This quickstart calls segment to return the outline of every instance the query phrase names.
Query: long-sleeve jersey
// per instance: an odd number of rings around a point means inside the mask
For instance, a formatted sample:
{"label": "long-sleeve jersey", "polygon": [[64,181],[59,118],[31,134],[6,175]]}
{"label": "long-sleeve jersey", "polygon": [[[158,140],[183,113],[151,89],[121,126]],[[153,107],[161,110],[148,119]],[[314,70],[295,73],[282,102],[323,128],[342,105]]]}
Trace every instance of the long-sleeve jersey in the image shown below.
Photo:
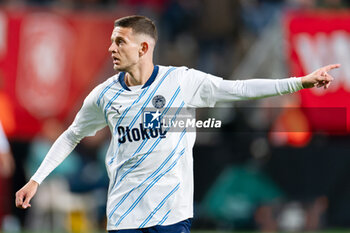
{"label": "long-sleeve jersey", "polygon": [[186,107],[213,107],[218,102],[251,99],[292,93],[302,89],[301,78],[289,78],[277,80],[259,79],[240,81],[230,81],[186,67],[177,67],[155,66],[151,76],[142,88],[130,88],[125,84],[123,72],[117,74],[95,88],[86,98],[72,125],[58,138],[48,153],[42,164],[32,178],[36,182],[41,183],[50,172],[64,160],[82,138],[93,135],[103,127],[108,126],[112,135],[110,145],[105,158],[106,168],[110,179],[106,214],[108,219],[107,230],[143,228],[158,225],[169,225],[193,217],[193,166],[192,149],[195,141],[196,133],[188,131],[185,127],[177,133],[160,129],[148,130],[142,121],[145,109],[156,107],[161,115],[170,109],[175,109],[174,120]]}

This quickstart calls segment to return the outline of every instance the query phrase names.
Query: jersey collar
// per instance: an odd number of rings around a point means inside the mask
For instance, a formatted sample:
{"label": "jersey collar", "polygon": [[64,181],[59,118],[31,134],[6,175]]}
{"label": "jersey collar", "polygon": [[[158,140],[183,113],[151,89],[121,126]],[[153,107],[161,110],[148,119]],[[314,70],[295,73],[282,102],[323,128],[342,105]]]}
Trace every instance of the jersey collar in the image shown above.
{"label": "jersey collar", "polygon": [[[141,89],[145,88],[151,85],[154,81],[157,76],[159,70],[159,66],[155,65],[153,71],[151,75],[144,85],[143,85]],[[127,85],[126,85],[125,81],[124,77],[125,79],[125,72],[121,72],[119,76],[119,81],[120,83],[123,88],[129,91],[131,91]]]}

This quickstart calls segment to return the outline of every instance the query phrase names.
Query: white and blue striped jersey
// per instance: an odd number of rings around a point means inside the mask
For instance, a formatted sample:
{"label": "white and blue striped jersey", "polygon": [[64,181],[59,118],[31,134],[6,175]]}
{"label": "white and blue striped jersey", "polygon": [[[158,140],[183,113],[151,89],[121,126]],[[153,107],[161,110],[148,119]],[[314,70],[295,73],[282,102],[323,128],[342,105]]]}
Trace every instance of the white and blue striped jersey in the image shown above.
{"label": "white and blue striped jersey", "polygon": [[152,75],[142,88],[129,88],[124,81],[124,73],[120,73],[110,78],[95,88],[86,98],[73,123],[55,143],[49,152],[44,161],[32,179],[40,183],[70,152],[83,137],[93,135],[103,127],[108,126],[112,135],[111,142],[105,160],[108,175],[110,180],[106,213],[108,221],[107,230],[143,228],[158,225],[169,225],[193,217],[193,167],[192,150],[195,140],[195,132],[190,132],[185,128],[178,132],[169,132],[165,129],[146,130],[142,121],[142,114],[146,108],[161,108],[160,114],[165,114],[170,108],[175,110],[174,117],[187,107],[213,107],[217,101],[228,101],[253,98],[258,98],[299,91],[302,87],[300,78],[293,78],[277,80],[265,80],[229,81],[186,67],[177,67],[155,66]]}

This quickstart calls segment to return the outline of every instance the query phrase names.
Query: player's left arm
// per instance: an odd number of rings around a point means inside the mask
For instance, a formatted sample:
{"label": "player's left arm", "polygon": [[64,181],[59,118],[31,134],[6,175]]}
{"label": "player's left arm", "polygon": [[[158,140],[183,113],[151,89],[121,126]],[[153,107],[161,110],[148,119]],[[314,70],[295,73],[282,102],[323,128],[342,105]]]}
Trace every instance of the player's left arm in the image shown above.
{"label": "player's left arm", "polygon": [[227,80],[199,71],[191,69],[180,69],[179,82],[182,90],[183,90],[185,102],[190,106],[195,107],[213,107],[218,102],[227,102],[241,100],[256,99],[285,94],[293,93],[305,88],[320,87],[328,88],[333,79],[333,77],[327,73],[336,68],[340,67],[340,64],[332,64],[320,68],[309,74],[302,77],[298,77],[279,79],[259,79],[237,80]]}
{"label": "player's left arm", "polygon": [[207,91],[208,95],[208,106],[213,106],[217,102],[224,102],[238,100],[256,99],[293,93],[305,88],[321,87],[328,88],[334,78],[327,73],[333,69],[340,67],[340,64],[332,64],[320,68],[309,74],[302,77],[298,77],[279,79],[259,79],[237,80],[234,81],[230,80],[220,80],[214,77],[211,77],[212,82],[208,80],[203,84],[208,86],[206,89],[211,91]]}
{"label": "player's left arm", "polygon": [[[213,99],[216,99],[215,95],[219,97],[217,101],[225,100],[226,97],[228,101],[229,99],[234,100],[255,99],[268,97],[272,96],[288,94],[293,93],[305,88],[324,87],[325,89],[329,87],[334,78],[327,73],[331,70],[340,67],[340,64],[333,64],[322,67],[307,75],[301,77],[297,77],[280,79],[253,79],[232,81],[224,80],[220,83],[219,87],[215,89]],[[224,99],[220,99],[220,95],[225,91],[228,95],[223,94]]]}

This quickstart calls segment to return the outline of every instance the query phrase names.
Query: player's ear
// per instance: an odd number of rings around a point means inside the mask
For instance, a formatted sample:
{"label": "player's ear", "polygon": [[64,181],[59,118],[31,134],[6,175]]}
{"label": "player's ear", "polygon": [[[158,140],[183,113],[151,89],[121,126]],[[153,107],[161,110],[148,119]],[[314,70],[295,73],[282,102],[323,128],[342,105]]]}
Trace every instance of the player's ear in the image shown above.
{"label": "player's ear", "polygon": [[140,47],[139,54],[140,57],[147,53],[147,52],[149,48],[149,46],[147,42],[142,42]]}

